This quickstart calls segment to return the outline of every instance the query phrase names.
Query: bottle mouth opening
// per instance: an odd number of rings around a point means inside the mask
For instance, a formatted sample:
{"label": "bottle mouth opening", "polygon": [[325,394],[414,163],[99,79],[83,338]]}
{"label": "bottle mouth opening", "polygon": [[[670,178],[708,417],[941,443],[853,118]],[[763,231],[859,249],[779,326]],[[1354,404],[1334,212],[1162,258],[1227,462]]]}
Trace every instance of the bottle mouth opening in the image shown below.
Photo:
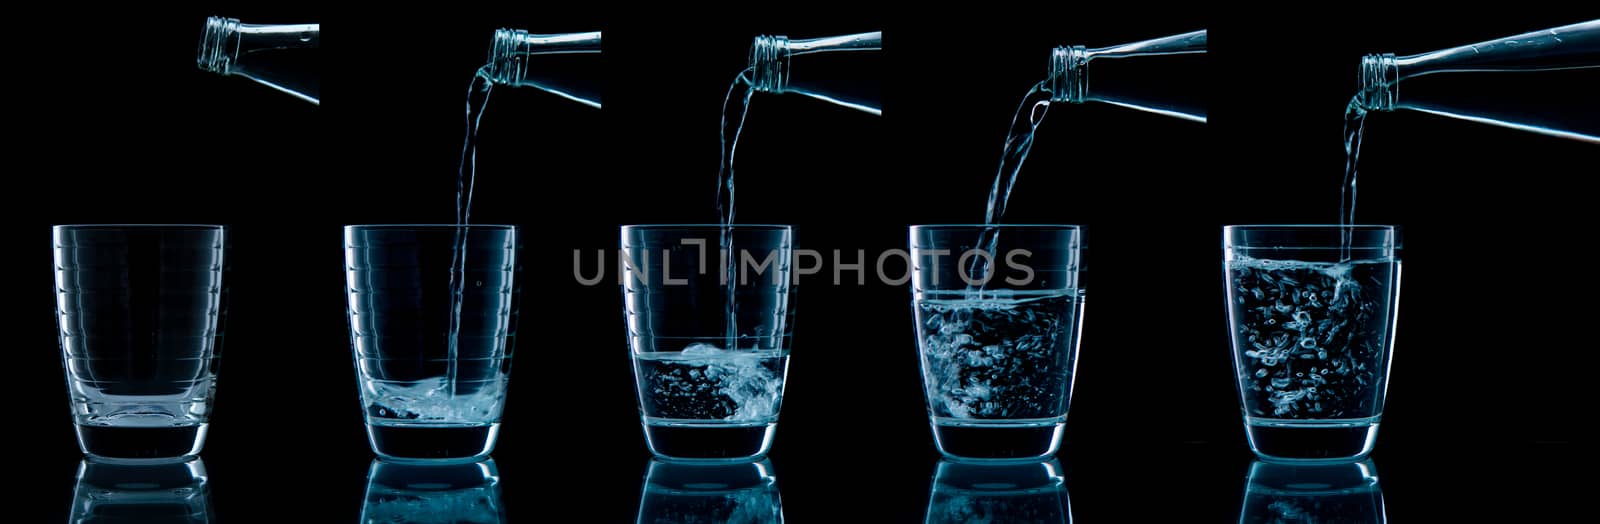
{"label": "bottle mouth opening", "polygon": [[752,45],[749,58],[752,88],[756,91],[774,93],[783,93],[787,87],[791,54],[789,47],[789,38],[781,35],[762,35],[756,37]]}
{"label": "bottle mouth opening", "polygon": [[1086,96],[1088,79],[1084,65],[1091,59],[1085,46],[1061,46],[1054,49],[1051,55],[1048,74],[1049,82],[1047,86],[1051,94],[1051,102],[1082,103]]}
{"label": "bottle mouth opening", "polygon": [[1365,55],[1362,59],[1360,70],[1360,91],[1357,96],[1358,103],[1367,110],[1386,111],[1394,110],[1398,92],[1398,67],[1395,54],[1390,53]]}
{"label": "bottle mouth opening", "polygon": [[240,20],[214,16],[206,20],[197,55],[197,64],[200,69],[223,75],[230,75],[231,65],[238,48]]}
{"label": "bottle mouth opening", "polygon": [[527,67],[525,58],[526,54],[522,48],[528,37],[527,31],[501,28],[495,31],[487,69],[490,79],[502,84],[513,84],[520,83],[525,76]]}

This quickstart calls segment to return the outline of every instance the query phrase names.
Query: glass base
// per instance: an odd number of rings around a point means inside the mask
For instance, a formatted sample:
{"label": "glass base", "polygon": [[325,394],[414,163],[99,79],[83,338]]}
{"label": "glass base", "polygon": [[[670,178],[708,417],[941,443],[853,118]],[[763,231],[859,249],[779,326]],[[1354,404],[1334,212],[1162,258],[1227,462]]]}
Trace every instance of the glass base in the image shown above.
{"label": "glass base", "polygon": [[1377,421],[1314,421],[1270,419],[1247,419],[1247,432],[1252,451],[1264,461],[1286,463],[1327,463],[1350,462],[1364,459],[1373,449],[1378,428]]}
{"label": "glass base", "polygon": [[157,464],[181,462],[198,455],[203,447],[208,427],[207,423],[185,426],[128,426],[75,425],[80,449],[92,461],[114,464]]}
{"label": "glass base", "polygon": [[495,446],[500,423],[473,425],[408,424],[398,425],[376,425],[368,423],[367,427],[369,440],[373,450],[382,460],[402,464],[445,464],[478,462],[487,458]]}
{"label": "glass base", "polygon": [[1038,462],[1052,457],[1059,449],[1065,423],[1060,419],[1028,420],[996,420],[976,421],[969,419],[952,419],[936,418],[931,422],[936,445],[942,455],[954,461],[963,462]]}
{"label": "glass base", "polygon": [[765,456],[770,449],[776,430],[776,422],[756,425],[733,426],[722,424],[666,422],[651,420],[644,423],[644,430],[648,447],[652,454],[663,460],[681,462],[743,462],[757,460]]}

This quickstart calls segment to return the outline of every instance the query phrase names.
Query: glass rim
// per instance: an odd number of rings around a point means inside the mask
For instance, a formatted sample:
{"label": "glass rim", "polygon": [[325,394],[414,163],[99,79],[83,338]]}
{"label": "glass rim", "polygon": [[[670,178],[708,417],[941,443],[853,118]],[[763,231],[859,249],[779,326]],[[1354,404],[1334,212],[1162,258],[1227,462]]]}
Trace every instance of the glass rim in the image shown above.
{"label": "glass rim", "polygon": [[1397,230],[1401,227],[1396,225],[1368,224],[1340,225],[1336,224],[1234,224],[1222,226],[1225,231],[1244,230],[1266,230],[1270,229],[1293,230],[1346,229],[1366,231]]}
{"label": "glass rim", "polygon": [[910,225],[908,229],[917,230],[937,230],[944,229],[948,230],[965,229],[1017,229],[1048,230],[1052,229],[1061,230],[1081,230],[1084,226],[1073,224],[1043,224],[1037,223],[1015,224],[956,224],[924,224]]}
{"label": "glass rim", "polygon": [[777,224],[731,224],[727,225],[702,223],[683,223],[679,224],[626,224],[619,227],[623,230],[667,230],[682,229],[687,230],[710,229],[721,229],[725,227],[731,229],[776,230],[792,229],[793,225]]}
{"label": "glass rim", "polygon": [[51,226],[53,230],[103,230],[126,229],[136,229],[155,230],[159,229],[182,230],[225,230],[230,226],[218,224],[187,224],[181,223],[175,224],[139,223],[120,224],[110,223],[90,223],[88,224],[57,224]]}
{"label": "glass rim", "polygon": [[459,229],[474,228],[512,230],[517,229],[517,225],[501,224],[439,224],[416,223],[412,224],[349,224],[342,227],[346,230],[365,229],[391,229],[398,230],[407,229],[426,230]]}

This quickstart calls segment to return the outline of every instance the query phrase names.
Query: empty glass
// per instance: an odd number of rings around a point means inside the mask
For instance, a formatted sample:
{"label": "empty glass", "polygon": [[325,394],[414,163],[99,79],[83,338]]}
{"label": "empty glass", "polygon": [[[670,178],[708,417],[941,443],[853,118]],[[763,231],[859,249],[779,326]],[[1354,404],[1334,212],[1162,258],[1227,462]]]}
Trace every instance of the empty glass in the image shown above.
{"label": "empty glass", "polygon": [[650,452],[664,458],[711,460],[747,460],[767,454],[773,438],[783,395],[791,338],[790,275],[792,236],[789,226],[737,225],[725,230],[715,225],[645,225],[621,227],[625,315],[643,425]]}
{"label": "empty glass", "polygon": [[495,444],[502,414],[514,346],[519,290],[516,280],[519,247],[517,227],[503,225],[346,225],[344,237],[349,319],[354,356],[370,444],[378,456],[393,462],[443,460],[475,463],[490,454]]}
{"label": "empty glass", "polygon": [[223,325],[226,227],[217,225],[64,225],[53,227],[54,272],[60,344],[80,449],[92,458],[105,461],[170,461],[199,454],[203,446],[212,406]]}
{"label": "empty glass", "polygon": [[1233,356],[1250,446],[1256,454],[1266,460],[1349,461],[1366,456],[1373,448],[1387,388],[1399,291],[1400,265],[1394,226],[1264,225],[1224,227],[1225,279]]}
{"label": "empty glass", "polygon": [[910,227],[915,319],[926,399],[936,444],[943,455],[956,459],[1039,460],[1058,451],[1071,397],[1084,299],[1078,280],[1080,250],[1079,227],[1068,225],[930,225]]}

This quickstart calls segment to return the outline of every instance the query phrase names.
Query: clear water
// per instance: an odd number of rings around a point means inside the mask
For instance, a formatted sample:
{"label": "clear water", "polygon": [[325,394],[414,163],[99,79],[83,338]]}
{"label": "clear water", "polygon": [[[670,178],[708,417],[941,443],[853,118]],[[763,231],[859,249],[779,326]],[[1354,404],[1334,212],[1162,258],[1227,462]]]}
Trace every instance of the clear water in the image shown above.
{"label": "clear water", "polygon": [[719,215],[719,223],[725,226],[735,223],[735,192],[734,161],[738,143],[754,91],[750,78],[753,70],[747,69],[737,75],[731,84],[725,98],[720,127],[721,155],[717,183],[717,211]]}
{"label": "clear water", "polygon": [[1350,260],[1350,244],[1353,231],[1348,227],[1356,224],[1354,219],[1357,191],[1357,174],[1360,149],[1368,111],[1361,105],[1361,95],[1357,95],[1348,104],[1345,112],[1343,133],[1346,158],[1343,182],[1341,186],[1341,199],[1339,223],[1342,228],[1341,261]]}
{"label": "clear water", "polygon": [[[476,176],[476,159],[478,143],[478,134],[482,118],[487,109],[494,84],[489,78],[487,65],[477,71],[469,84],[466,107],[466,133],[458,175],[456,201],[456,224],[465,225],[470,224],[470,211]],[[448,335],[448,383],[453,389],[457,376],[457,364],[461,317],[461,298],[464,293],[467,233],[465,229],[458,231],[455,253],[450,274],[451,288],[450,321]]]}
{"label": "clear water", "polygon": [[1336,263],[1245,259],[1228,262],[1229,293],[1236,362],[1247,421],[1254,425],[1312,421],[1364,423],[1380,415],[1387,367],[1394,261],[1356,261]]}
{"label": "clear water", "polygon": [[779,350],[749,350],[727,351],[708,344],[693,344],[681,352],[635,354],[634,363],[643,421],[651,449],[656,453],[679,458],[740,458],[762,455],[770,446],[780,409],[788,359],[787,352]]}
{"label": "clear water", "polygon": [[[1031,149],[1036,131],[1046,115],[1050,105],[1051,94],[1048,90],[1044,81],[1031,88],[1022,100],[1014,116],[1003,147],[1002,157],[990,190],[985,211],[985,225],[1001,224],[1006,208],[1022,167]],[[977,245],[992,255],[996,251],[999,233],[997,229],[986,229],[981,234]],[[967,274],[977,277],[984,275],[987,269],[982,266],[986,263],[984,257],[973,257]],[[980,284],[973,289],[982,289]]]}
{"label": "clear water", "polygon": [[978,294],[966,292],[919,292],[915,304],[925,391],[933,419],[948,424],[976,425],[985,423],[1051,425],[1065,418],[1072,383],[1078,304],[1075,293],[1057,291],[1035,292],[996,290]]}
{"label": "clear water", "polygon": [[497,359],[470,359],[450,367],[459,370],[465,368],[480,379],[468,380],[443,376],[414,381],[394,381],[368,377],[361,379],[365,399],[369,399],[366,416],[375,424],[478,424],[498,420],[503,408],[507,377],[491,367],[499,366]]}
{"label": "clear water", "polygon": [[[717,196],[718,221],[721,226],[719,244],[721,252],[728,255],[722,262],[725,266],[723,274],[736,279],[738,259],[732,245],[732,226],[736,219],[735,195],[734,158],[754,90],[750,78],[753,70],[747,69],[736,76],[731,84],[725,99],[720,128],[721,154],[718,179]],[[738,324],[736,286],[728,284],[724,293],[726,326],[724,347],[738,347]]]}
{"label": "clear water", "polygon": [[470,224],[470,210],[476,175],[476,160],[479,128],[483,115],[487,108],[495,84],[490,80],[486,66],[477,71],[469,84],[466,102],[466,129],[456,187],[456,224]]}
{"label": "clear water", "polygon": [[987,202],[985,217],[985,224],[999,224],[1003,218],[1009,198],[1014,188],[1020,170],[1032,147],[1034,135],[1049,109],[1051,94],[1047,89],[1045,83],[1041,82],[1031,88],[1022,100],[1015,114],[1003,147],[1002,158],[991,188]]}
{"label": "clear water", "polygon": [[775,423],[779,412],[788,360],[788,352],[779,350],[724,350],[708,344],[693,344],[682,351],[635,354],[634,360],[643,415],[647,425],[680,425],[746,427]]}
{"label": "clear water", "polygon": [[[468,316],[457,334],[446,333],[446,318],[432,317],[446,301],[442,293],[422,294],[437,303],[414,304],[403,300],[380,300],[381,290],[357,289],[369,301],[353,305],[356,315],[371,318],[417,318],[420,327],[402,321],[377,324],[355,338],[359,385],[370,438],[376,452],[390,458],[468,458],[485,452],[493,444],[496,424],[502,417],[511,361],[508,351],[516,342],[504,318],[492,313],[512,308],[512,293],[507,286],[468,286],[466,295],[452,295],[448,301],[469,301],[475,310],[491,313]],[[466,281],[477,284],[489,277],[472,275],[483,268],[472,268]],[[384,279],[380,269],[369,269],[373,281]],[[446,281],[441,275],[429,285],[441,285]],[[418,333],[437,333],[429,338]],[[421,311],[431,318],[418,318]]]}

